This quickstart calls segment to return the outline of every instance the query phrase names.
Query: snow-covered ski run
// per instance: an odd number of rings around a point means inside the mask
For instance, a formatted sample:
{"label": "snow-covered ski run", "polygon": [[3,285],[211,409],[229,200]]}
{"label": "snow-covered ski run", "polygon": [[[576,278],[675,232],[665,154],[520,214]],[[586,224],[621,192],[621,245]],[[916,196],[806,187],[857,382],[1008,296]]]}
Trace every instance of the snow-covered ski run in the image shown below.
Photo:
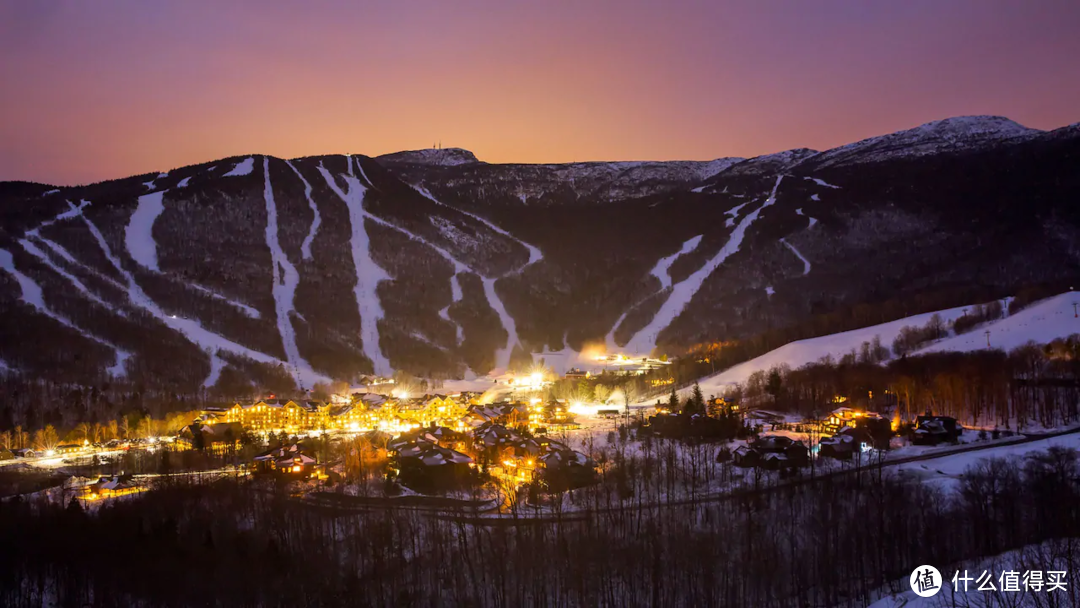
{"label": "snow-covered ski run", "polygon": [[811,264],[806,257],[801,254],[796,247],[789,242],[785,238],[781,238],[780,241],[782,243],[796,255],[804,265],[803,275],[808,275],[811,269]]}
{"label": "snow-covered ski run", "polygon": [[[363,208],[363,200],[367,189],[355,175],[345,175],[347,190],[343,192],[329,171],[320,164],[318,169],[329,187],[346,205],[349,215],[351,230],[350,244],[357,281],[354,288],[354,293],[360,317],[362,346],[364,353],[372,362],[374,374],[388,376],[393,372],[389,363],[381,348],[379,337],[378,322],[384,315],[377,293],[378,282],[390,279],[389,275],[375,263],[371,256],[370,241],[364,223],[366,214]],[[352,156],[346,158],[351,170]]]}
{"label": "snow-covered ski run", "polygon": [[680,250],[674,254],[661,258],[651,271],[650,273],[661,281],[661,289],[666,289],[671,287],[672,282],[669,271],[670,266],[682,255],[689,253],[697,248],[702,238],[702,235],[698,235],[684,242]]}
{"label": "snow-covered ski run", "polygon": [[[124,268],[120,260],[114,253],[101,232],[86,215],[81,216],[109,263],[119,272],[126,282],[125,291],[130,303],[142,309],[169,327],[178,331],[190,341],[204,350],[213,352],[220,350],[244,356],[259,362],[275,365],[281,365],[286,363],[277,358],[241,345],[208,330],[195,320],[166,314],[155,301],[144,292],[130,272]],[[295,369],[297,375],[296,379],[305,386],[310,386],[317,382],[326,382],[328,378],[309,369]],[[214,363],[211,359],[212,374]]]}
{"label": "snow-covered ski run", "polygon": [[775,203],[777,190],[784,176],[780,174],[777,178],[769,198],[759,207],[744,217],[736,226],[724,247],[711,259],[697,271],[684,280],[674,285],[670,295],[648,325],[635,333],[626,346],[626,350],[633,353],[649,353],[655,348],[658,335],[676,319],[698,291],[705,280],[709,276],[729,257],[738,252],[747,231],[763,210]]}
{"label": "snow-covered ski run", "polygon": [[312,258],[311,249],[311,245],[321,224],[321,218],[319,210],[311,195],[312,191],[312,186],[292,163],[291,161],[286,161],[286,163],[303,183],[305,191],[305,196],[310,208],[313,213],[313,219],[307,235],[301,245],[301,255],[304,260],[309,260]]}
{"label": "snow-covered ski run", "polygon": [[263,166],[265,187],[264,196],[266,205],[267,221],[265,232],[266,242],[271,254],[273,281],[272,293],[274,298],[277,323],[286,358],[293,369],[310,369],[309,364],[301,357],[296,341],[296,336],[290,315],[294,308],[295,291],[299,283],[299,274],[281,247],[278,236],[277,210],[269,172],[269,158],[264,156]]}
{"label": "snow-covered ski run", "polygon": [[5,249],[0,249],[0,268],[7,272],[18,284],[20,288],[20,299],[31,306],[39,312],[53,319],[84,337],[92,341],[112,349],[115,354],[116,362],[106,370],[112,377],[122,377],[126,375],[125,363],[131,354],[116,345],[89,332],[75,324],[72,320],[52,310],[45,301],[43,291],[35,281],[17,269],[13,255]]}

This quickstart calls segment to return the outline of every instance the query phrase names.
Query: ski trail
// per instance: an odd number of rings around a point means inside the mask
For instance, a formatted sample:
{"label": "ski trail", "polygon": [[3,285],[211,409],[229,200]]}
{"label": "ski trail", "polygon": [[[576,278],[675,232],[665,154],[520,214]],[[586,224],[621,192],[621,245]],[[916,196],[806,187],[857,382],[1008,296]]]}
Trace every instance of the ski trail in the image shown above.
{"label": "ski trail", "polygon": [[250,318],[257,319],[261,318],[261,313],[255,308],[240,301],[234,300],[229,297],[198,284],[187,282],[181,282],[185,285],[232,306]]}
{"label": "ski trail", "polygon": [[178,188],[182,188],[187,187],[190,181],[191,177],[190,176],[182,179],[178,182],[177,186]]}
{"label": "ski trail", "polygon": [[834,189],[840,189],[840,187],[825,182],[825,181],[818,178],[810,177],[804,177],[805,180],[813,181],[815,183],[820,186],[826,187]]}
{"label": "ski trail", "polygon": [[125,286],[115,279],[94,268],[87,265],[77,260],[61,245],[38,234],[34,234],[33,238],[47,246],[51,250],[70,264],[87,272],[99,278],[113,286],[121,290],[126,290]]}
{"label": "ski trail", "polygon": [[211,368],[209,374],[202,384],[203,388],[210,388],[215,385],[220,377],[222,369],[225,367],[225,362],[215,351],[207,351],[210,361]]}
{"label": "ski trail", "polygon": [[508,312],[495,290],[494,286],[496,279],[492,278],[482,278],[484,291],[489,303],[498,315],[503,326],[508,331],[508,338],[505,346],[496,351],[496,368],[508,369],[513,348],[520,343],[518,336],[514,319]]}
{"label": "ski trail", "polygon": [[290,160],[285,162],[303,183],[305,190],[305,196],[313,213],[313,219],[308,234],[302,243],[301,248],[301,252],[303,260],[309,260],[312,258],[311,249],[311,245],[321,224],[321,217],[317,206],[311,196],[312,190],[312,186],[295,167]]}
{"label": "ski trail", "polygon": [[12,276],[20,286],[20,299],[40,312],[90,340],[110,348],[114,351],[117,362],[106,370],[114,377],[122,377],[127,374],[123,363],[130,357],[130,353],[107,341],[98,337],[76,325],[73,321],[49,308],[45,301],[42,289],[35,281],[18,270],[14,262],[14,258],[10,252],[4,249],[0,249],[0,267]]}
{"label": "ski trail", "polygon": [[519,239],[512,234],[479,215],[466,211],[457,208],[437,200],[431,194],[426,188],[414,185],[413,188],[422,195],[437,204],[461,213],[482,223],[492,230],[502,235],[515,241],[527,249],[530,257],[527,263],[512,273],[513,274],[520,273],[527,267],[543,259],[543,255],[540,249]]}
{"label": "ski trail", "polygon": [[811,267],[811,263],[790,243],[784,238],[781,238],[780,241],[782,243],[789,249],[802,261],[804,267],[803,276],[809,274]]}
{"label": "ski trail", "polygon": [[88,205],[88,201],[83,200],[77,208],[69,199],[67,202],[69,209],[48,220],[43,222],[31,230],[26,232],[26,236],[38,236],[40,230],[61,221],[72,219],[78,216],[82,213],[82,209]]}
{"label": "ski trail", "polygon": [[264,193],[267,215],[267,222],[265,232],[266,243],[271,252],[273,281],[272,289],[279,332],[287,360],[294,369],[309,369],[310,365],[301,357],[296,341],[296,337],[290,314],[294,308],[295,292],[299,282],[299,275],[280,245],[278,234],[277,210],[269,173],[269,158],[264,156],[263,164],[265,188]]}
{"label": "ski trail", "polygon": [[775,203],[777,190],[784,176],[779,175],[769,197],[762,205],[742,219],[734,229],[728,241],[720,251],[699,270],[673,287],[672,292],[648,325],[636,333],[627,344],[626,349],[635,353],[649,353],[655,348],[657,336],[676,319],[697,292],[707,277],[729,257],[739,251],[747,229],[751,226],[763,210]]}
{"label": "ski trail", "polygon": [[130,256],[143,267],[156,272],[161,272],[159,268],[156,243],[152,234],[153,224],[164,211],[163,198],[167,190],[163,190],[138,197],[137,209],[132,214],[125,230],[125,244]]}
{"label": "ski trail", "polygon": [[702,239],[702,235],[698,235],[684,242],[680,250],[674,254],[660,259],[656,265],[651,271],[651,274],[660,280],[663,289],[668,289],[671,285],[671,278],[668,271],[677,258],[696,249]]}
{"label": "ski trail", "polygon": [[[378,321],[383,317],[383,311],[377,295],[378,282],[390,279],[389,275],[372,260],[370,242],[364,223],[366,214],[363,208],[364,196],[367,190],[354,175],[350,175],[345,178],[348,188],[347,192],[343,192],[338,186],[330,172],[320,165],[318,169],[330,188],[345,204],[349,213],[351,229],[351,245],[353,261],[357,279],[354,289],[354,293],[360,316],[362,345],[365,355],[372,361],[374,373],[383,376],[389,376],[392,372],[389,362],[382,350],[379,341]],[[352,157],[348,156],[347,161],[351,167]]]}
{"label": "ski trail", "polygon": [[812,201],[820,201],[820,197],[817,193],[813,193],[810,197]]}
{"label": "ski trail", "polygon": [[26,239],[19,239],[18,241],[21,247],[30,254],[37,258],[52,270],[67,280],[88,299],[106,309],[121,316],[126,317],[126,313],[105,302],[92,292],[82,281],[59,266],[42,250],[32,242]]}
{"label": "ski trail", "polygon": [[462,326],[451,318],[448,313],[450,307],[455,303],[462,299],[462,293],[458,279],[458,275],[456,271],[450,278],[452,293],[452,303],[439,311],[439,316],[444,319],[454,324],[456,328],[456,342],[459,346],[463,340],[463,330]]}
{"label": "ski trail", "polygon": [[223,177],[236,176],[243,176],[248,175],[254,170],[254,157],[249,157],[237,163],[233,169],[223,175]]}
{"label": "ski trail", "polygon": [[[167,326],[179,332],[192,342],[204,350],[222,350],[248,357],[258,362],[281,366],[284,362],[277,358],[241,345],[208,330],[195,320],[168,315],[140,287],[132,274],[123,267],[120,261],[114,254],[101,232],[87,216],[82,215],[83,220],[111,265],[119,272],[126,282],[125,290],[130,302],[156,318]],[[297,370],[303,384],[309,386],[321,381],[326,382],[328,378],[309,369]]]}
{"label": "ski trail", "polygon": [[819,221],[815,218],[811,217],[804,214],[802,208],[798,208],[796,211],[796,215],[807,217],[809,221],[807,228],[811,228]]}
{"label": "ski trail", "polygon": [[637,304],[633,305],[620,315],[605,338],[605,341],[607,352],[612,353],[618,351],[620,347],[616,343],[614,335],[617,329],[623,322],[630,312],[636,308]]}

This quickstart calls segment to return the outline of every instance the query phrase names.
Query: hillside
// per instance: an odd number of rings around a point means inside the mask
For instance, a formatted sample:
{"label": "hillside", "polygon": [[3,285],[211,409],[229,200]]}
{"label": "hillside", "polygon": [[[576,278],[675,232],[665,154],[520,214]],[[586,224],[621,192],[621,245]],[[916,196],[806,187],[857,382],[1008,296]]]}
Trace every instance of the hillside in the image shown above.
{"label": "hillside", "polygon": [[654,350],[675,354],[696,342],[744,338],[858,306],[937,293],[956,306],[1010,295],[1026,284],[1080,278],[1080,173],[1080,131],[1071,126],[1044,134],[992,117],[967,116],[824,152],[796,150],[750,159],[533,165],[485,163],[470,152],[453,148],[404,152],[377,157],[330,155],[287,160],[260,155],[237,157],[67,189],[19,182],[0,183],[0,366],[22,376],[91,383],[121,382],[184,394],[210,387],[226,393],[253,384],[270,387],[402,370],[429,377],[462,377],[506,367],[532,353],[579,351],[593,344],[641,355]]}

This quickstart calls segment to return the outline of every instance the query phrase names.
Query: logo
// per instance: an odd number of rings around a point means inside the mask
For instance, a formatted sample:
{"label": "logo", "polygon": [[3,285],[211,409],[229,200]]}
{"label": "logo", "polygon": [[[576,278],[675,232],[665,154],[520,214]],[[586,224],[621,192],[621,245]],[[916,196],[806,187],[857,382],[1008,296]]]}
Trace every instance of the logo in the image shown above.
{"label": "logo", "polygon": [[912,573],[910,577],[910,584],[913,591],[920,597],[926,598],[934,596],[940,591],[944,581],[940,573],[934,566],[924,565],[916,568]]}

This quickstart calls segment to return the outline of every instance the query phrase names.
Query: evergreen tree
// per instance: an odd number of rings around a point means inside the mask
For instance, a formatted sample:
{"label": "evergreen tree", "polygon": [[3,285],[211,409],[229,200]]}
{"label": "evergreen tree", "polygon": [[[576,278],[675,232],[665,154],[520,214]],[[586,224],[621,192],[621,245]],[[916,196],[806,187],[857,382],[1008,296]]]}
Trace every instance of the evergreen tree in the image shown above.
{"label": "evergreen tree", "polygon": [[679,409],[679,400],[675,388],[673,387],[670,394],[668,402],[668,408],[671,413],[678,413]]}

